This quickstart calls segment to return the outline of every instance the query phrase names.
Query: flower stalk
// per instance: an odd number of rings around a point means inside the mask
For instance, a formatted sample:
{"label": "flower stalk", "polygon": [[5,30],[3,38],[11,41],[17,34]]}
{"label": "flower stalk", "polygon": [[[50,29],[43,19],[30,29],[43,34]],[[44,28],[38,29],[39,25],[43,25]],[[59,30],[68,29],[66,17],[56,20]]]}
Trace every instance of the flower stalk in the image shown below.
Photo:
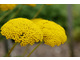
{"label": "flower stalk", "polygon": [[43,8],[44,7],[44,3],[35,15],[34,15],[33,19],[37,17]]}
{"label": "flower stalk", "polygon": [[4,15],[0,18],[0,22],[8,15],[14,10],[11,10],[9,11]]}
{"label": "flower stalk", "polygon": [[29,57],[40,45],[44,42],[40,42],[29,54],[26,56]]}
{"label": "flower stalk", "polygon": [[14,43],[13,47],[10,49],[6,57],[9,57],[10,55],[10,54],[14,48],[17,44],[18,43]]}
{"label": "flower stalk", "polygon": [[26,48],[22,56],[25,56],[26,55],[28,50],[30,46],[29,43],[26,47]]}
{"label": "flower stalk", "polygon": [[20,11],[22,9],[22,5],[11,18],[10,16],[10,19],[15,18],[13,17],[17,17],[16,16]]}

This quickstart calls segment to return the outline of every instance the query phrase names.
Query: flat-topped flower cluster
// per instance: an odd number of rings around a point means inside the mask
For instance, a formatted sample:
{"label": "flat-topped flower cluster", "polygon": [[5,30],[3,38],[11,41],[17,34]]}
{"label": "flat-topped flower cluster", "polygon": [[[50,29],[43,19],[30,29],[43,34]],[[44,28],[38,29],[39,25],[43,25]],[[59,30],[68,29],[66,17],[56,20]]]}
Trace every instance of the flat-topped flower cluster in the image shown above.
{"label": "flat-topped flower cluster", "polygon": [[64,28],[59,25],[56,23],[52,21],[47,20],[39,18],[34,19],[30,20],[26,18],[14,18],[16,19],[12,19],[10,20],[1,27],[1,33],[4,37],[5,35],[7,39],[11,39],[16,40],[14,41],[20,43],[21,46],[26,46],[27,44],[31,44],[32,45],[36,43],[34,42],[42,42],[42,41],[46,44],[51,46],[52,47],[56,45],[58,46],[64,43],[67,39],[67,38]]}

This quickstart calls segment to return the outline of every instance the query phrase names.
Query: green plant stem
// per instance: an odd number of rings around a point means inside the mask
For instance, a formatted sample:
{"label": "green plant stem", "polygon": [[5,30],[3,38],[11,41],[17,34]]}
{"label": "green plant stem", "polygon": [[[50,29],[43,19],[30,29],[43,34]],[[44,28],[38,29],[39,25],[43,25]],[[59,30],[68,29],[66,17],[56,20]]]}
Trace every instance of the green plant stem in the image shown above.
{"label": "green plant stem", "polygon": [[16,12],[13,16],[10,17],[10,19],[15,18],[13,17],[17,17],[16,16],[20,11],[22,9],[22,5]]}
{"label": "green plant stem", "polygon": [[40,45],[44,42],[40,42],[29,54],[26,56],[29,57]]}
{"label": "green plant stem", "polygon": [[[1,22],[6,16],[10,14],[13,10],[8,11],[5,15],[3,15],[0,19]],[[11,18],[10,16],[10,19],[14,18],[19,12],[22,8],[22,5]]]}
{"label": "green plant stem", "polygon": [[34,15],[33,19],[37,17],[43,8],[44,7],[44,3],[35,15]]}
{"label": "green plant stem", "polygon": [[25,56],[26,55],[28,50],[30,46],[29,43],[26,47],[26,48],[22,56]]}
{"label": "green plant stem", "polygon": [[9,57],[10,55],[10,54],[14,48],[17,44],[18,43],[14,43],[13,47],[10,49],[6,57]]}
{"label": "green plant stem", "polygon": [[8,15],[14,10],[11,10],[9,11],[4,15],[0,18],[0,22]]}

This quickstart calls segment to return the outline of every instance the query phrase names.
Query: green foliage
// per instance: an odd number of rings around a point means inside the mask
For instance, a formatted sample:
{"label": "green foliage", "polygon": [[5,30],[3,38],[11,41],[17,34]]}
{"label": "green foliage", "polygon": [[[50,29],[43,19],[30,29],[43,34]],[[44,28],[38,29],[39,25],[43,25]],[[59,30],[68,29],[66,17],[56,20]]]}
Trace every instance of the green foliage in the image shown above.
{"label": "green foliage", "polygon": [[79,41],[80,43],[80,27],[78,27],[74,29],[73,33],[74,39],[75,41]]}

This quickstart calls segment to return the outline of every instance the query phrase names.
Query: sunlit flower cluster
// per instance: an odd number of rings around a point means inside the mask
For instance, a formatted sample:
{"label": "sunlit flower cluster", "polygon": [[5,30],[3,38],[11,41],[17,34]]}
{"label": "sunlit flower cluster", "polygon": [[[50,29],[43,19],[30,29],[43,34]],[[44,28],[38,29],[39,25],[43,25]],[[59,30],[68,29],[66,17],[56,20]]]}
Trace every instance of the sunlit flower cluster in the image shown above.
{"label": "sunlit flower cluster", "polygon": [[62,44],[64,44],[67,39],[67,38],[64,28],[59,25],[56,23],[52,21],[50,21],[43,19],[39,18],[33,19],[30,21],[29,19],[23,18],[15,18],[17,19],[12,19],[10,20],[1,27],[1,33],[4,37],[5,35],[7,39],[11,39],[16,40],[14,41],[20,43],[21,46],[26,46],[27,44],[31,44],[32,45],[36,42],[43,41],[46,45],[50,45],[52,47],[56,45],[58,46]]}
{"label": "sunlit flower cluster", "polygon": [[12,19],[10,20],[1,27],[1,33],[4,37],[5,35],[7,39],[11,39],[16,40],[14,41],[20,43],[21,46],[26,46],[27,44],[31,44],[32,45],[36,42],[42,41],[43,37],[43,34],[40,28],[35,24],[31,21],[25,18],[14,18],[16,19]]}
{"label": "sunlit flower cluster", "polygon": [[56,45],[58,46],[62,44],[67,40],[67,35],[66,37],[65,30],[63,29],[64,28],[54,22],[43,19],[39,18],[35,18],[37,19],[32,19],[32,20],[35,24],[39,25],[39,26],[41,29],[43,33],[43,40],[45,43],[46,44],[52,46],[52,47]]}
{"label": "sunlit flower cluster", "polygon": [[16,7],[17,4],[0,4],[0,8],[2,11],[11,10]]}

